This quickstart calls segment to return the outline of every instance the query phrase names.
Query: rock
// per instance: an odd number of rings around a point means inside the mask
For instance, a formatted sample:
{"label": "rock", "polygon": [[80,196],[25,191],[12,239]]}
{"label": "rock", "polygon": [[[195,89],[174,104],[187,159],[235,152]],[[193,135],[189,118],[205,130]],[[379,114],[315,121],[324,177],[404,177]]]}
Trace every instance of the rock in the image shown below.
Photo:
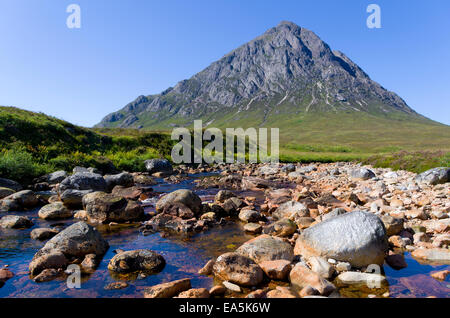
{"label": "rock", "polygon": [[338,272],[341,272],[350,271],[352,266],[351,265],[350,263],[346,262],[338,262],[335,267]]}
{"label": "rock", "polygon": [[388,255],[385,260],[388,265],[392,268],[397,270],[402,269],[407,267],[407,264],[403,256],[404,255],[398,254],[390,254],[392,255]]}
{"label": "rock", "polygon": [[438,280],[443,281],[447,278],[448,275],[450,275],[450,270],[444,270],[436,272],[435,272],[431,274],[432,277]]}
{"label": "rock", "polygon": [[81,264],[80,264],[81,266],[85,271],[92,272],[97,268],[99,264],[97,256],[94,254],[87,254],[84,258]]}
{"label": "rock", "polygon": [[371,213],[357,211],[332,218],[315,225],[303,231],[297,240],[294,251],[296,255],[301,255],[305,257],[316,256],[320,256],[337,260],[350,262],[354,267],[362,267],[371,264],[383,264],[386,252],[388,248],[385,229],[381,220],[376,216]]}
{"label": "rock", "polygon": [[75,208],[83,206],[82,205],[82,198],[86,195],[93,192],[92,190],[79,190],[70,189],[66,190],[60,194],[60,198],[61,200],[66,206]]}
{"label": "rock", "polygon": [[258,169],[258,174],[261,175],[266,175],[268,176],[277,174],[279,171],[279,166],[277,165],[264,165]]}
{"label": "rock", "polygon": [[17,192],[17,191],[21,191],[23,189],[21,185],[15,181],[8,179],[4,178],[0,178],[0,187],[4,188],[8,188],[13,190]]}
{"label": "rock", "polygon": [[116,254],[110,261],[108,265],[108,269],[114,272],[121,273],[129,273],[139,271],[143,271],[155,273],[160,272],[165,266],[165,262],[164,258],[160,255],[150,250],[141,249],[141,250],[128,251]]}
{"label": "rock", "polygon": [[2,268],[1,270],[0,268],[0,288],[4,285],[6,281],[13,277],[14,277],[14,275],[10,270],[6,268]]}
{"label": "rock", "polygon": [[222,284],[228,289],[234,292],[241,293],[242,291],[240,287],[240,286],[237,285],[227,281],[222,282]]}
{"label": "rock", "polygon": [[96,223],[122,222],[133,221],[142,219],[144,212],[143,208],[135,201],[128,201],[122,197],[117,196],[103,192],[94,192],[84,196],[82,201],[85,212],[86,211],[89,222]]}
{"label": "rock", "polygon": [[258,289],[248,294],[245,298],[256,299],[268,298],[267,297],[267,293],[265,289]]}
{"label": "rock", "polygon": [[92,173],[88,172],[85,173],[77,172],[62,181],[59,186],[59,193],[62,193],[67,190],[79,190],[86,191],[84,190],[97,191],[107,191],[107,185],[105,179],[99,174]]}
{"label": "rock", "polygon": [[61,273],[61,272],[53,268],[48,268],[50,269],[45,269],[32,279],[37,283],[46,282],[48,282],[53,280],[62,274]]}
{"label": "rock", "polygon": [[236,253],[225,253],[218,257],[213,267],[213,272],[216,277],[222,280],[231,282],[243,286],[251,287],[252,286],[256,286],[262,282],[263,278],[263,272],[259,266],[251,259]]}
{"label": "rock", "polygon": [[256,222],[260,220],[261,218],[261,216],[258,211],[247,209],[243,210],[242,209],[238,216],[241,221],[249,223]]}
{"label": "rock", "polygon": [[297,263],[291,271],[289,277],[292,286],[295,290],[300,291],[305,287],[310,286],[317,290],[321,295],[327,296],[333,292],[336,289],[334,285],[322,277],[318,274],[309,269],[300,263]]}
{"label": "rock", "polygon": [[202,202],[200,198],[196,194],[190,190],[184,189],[180,189],[163,196],[159,200],[156,205],[157,212],[162,213],[164,209],[170,205],[173,205],[177,203],[184,205],[193,211],[197,215],[201,214],[202,210]]}
{"label": "rock", "polygon": [[292,235],[297,230],[297,226],[294,222],[289,219],[285,218],[278,221],[264,228],[263,232],[265,233],[263,234],[269,234],[274,236],[283,237],[287,237]]}
{"label": "rock", "polygon": [[341,283],[350,285],[353,284],[365,284],[369,286],[372,284],[376,285],[386,283],[387,281],[385,277],[385,276],[378,274],[358,272],[352,272],[348,271],[338,275],[337,278]]}
{"label": "rock", "polygon": [[329,279],[333,276],[334,272],[334,268],[330,265],[326,259],[321,257],[315,256],[308,258],[307,262],[310,266],[311,270],[315,272],[325,279]]}
{"label": "rock", "polygon": [[236,195],[232,192],[228,190],[220,190],[215,196],[215,201],[221,203],[225,202],[228,199],[234,197],[236,197]]}
{"label": "rock", "polygon": [[59,231],[55,229],[45,228],[36,228],[38,229],[33,229],[30,234],[30,237],[35,240],[45,240],[49,239],[53,237],[59,233]]}
{"label": "rock", "polygon": [[433,244],[432,242],[433,247],[437,247],[437,248],[441,247],[450,246],[450,233],[446,234],[440,234],[436,236],[433,240]]}
{"label": "rock", "polygon": [[46,269],[60,269],[64,268],[68,265],[68,261],[64,254],[61,251],[56,250],[43,254],[38,257],[34,257],[29,266],[29,269],[32,276],[36,276]]}
{"label": "rock", "polygon": [[399,248],[404,248],[408,245],[406,241],[401,236],[397,235],[392,235],[394,236],[389,237],[388,242],[393,246]]}
{"label": "rock", "polygon": [[65,207],[63,203],[61,202],[56,202],[44,206],[39,210],[38,215],[41,218],[47,220],[53,220],[64,219],[73,217],[73,212],[66,207]]}
{"label": "rock", "polygon": [[252,234],[260,234],[262,231],[262,226],[260,224],[256,223],[248,223],[244,225],[244,230]]}
{"label": "rock", "polygon": [[0,220],[0,227],[3,228],[8,229],[6,228],[15,229],[22,229],[29,228],[33,226],[33,222],[27,217],[12,215],[5,215],[7,216],[3,216]]}
{"label": "rock", "polygon": [[0,187],[0,200],[5,198],[15,193],[15,191],[11,189],[3,187]]}
{"label": "rock", "polygon": [[322,221],[325,221],[343,214],[347,213],[347,211],[345,209],[341,208],[335,208],[330,212],[322,216]]}
{"label": "rock", "polygon": [[217,286],[212,287],[209,291],[210,296],[221,296],[225,294],[227,290],[224,286],[219,285],[215,285]]}
{"label": "rock", "polygon": [[404,227],[404,223],[403,219],[397,218],[395,218],[389,215],[385,215],[381,217],[381,219],[385,227],[387,236],[397,235],[398,234],[402,231]]}
{"label": "rock", "polygon": [[213,260],[209,260],[202,269],[201,268],[198,272],[199,275],[203,275],[207,276],[212,274],[213,272],[213,267],[215,263],[215,261]]}
{"label": "rock", "polygon": [[290,261],[284,260],[276,260],[272,261],[265,261],[258,264],[267,276],[268,277],[273,280],[279,280],[283,281],[287,279],[292,268],[292,265]]}
{"label": "rock", "polygon": [[418,261],[426,262],[434,264],[441,264],[450,265],[450,249],[438,248],[428,249],[424,249],[421,248],[414,250],[411,254],[414,258],[420,260]]}
{"label": "rock", "polygon": [[306,206],[301,203],[294,201],[288,201],[279,206],[276,210],[272,215],[275,219],[279,220],[285,218],[287,218],[295,221],[296,218],[303,217],[309,217],[310,215],[309,210]]}
{"label": "rock", "polygon": [[45,268],[38,267],[39,270],[36,270],[36,264],[42,264],[47,256],[49,254],[58,253],[63,255],[68,259],[78,258],[83,260],[86,254],[94,254],[100,257],[104,255],[109,247],[109,245],[95,228],[83,222],[78,222],[68,227],[59,233],[46,243],[35,255],[29,267],[31,272],[35,275]]}
{"label": "rock", "polygon": [[190,289],[186,291],[182,292],[178,295],[178,298],[209,298],[210,296],[210,294],[208,290],[204,288],[199,288],[197,289]]}
{"label": "rock", "polygon": [[299,297],[288,288],[286,287],[277,286],[276,289],[267,292],[267,298],[297,298]]}
{"label": "rock", "polygon": [[255,177],[243,177],[242,180],[241,186],[243,190],[249,190],[262,189],[269,188],[271,183],[267,180]]}
{"label": "rock", "polygon": [[317,221],[313,218],[309,217],[300,217],[295,220],[295,222],[298,228],[302,230],[308,228],[313,225]]}
{"label": "rock", "polygon": [[184,291],[191,289],[191,283],[190,279],[183,279],[174,281],[166,283],[159,284],[151,287],[144,290],[144,298],[171,298],[175,296]]}
{"label": "rock", "polygon": [[[36,207],[39,203],[39,201],[37,197],[33,191],[29,190],[22,190],[4,198],[3,201],[11,201],[13,207],[22,210]],[[3,203],[2,206],[2,210],[7,211],[11,211]],[[11,203],[8,203],[8,207],[9,205]]]}
{"label": "rock", "polygon": [[320,294],[316,289],[309,285],[305,287],[299,292],[299,296],[303,298],[305,297],[312,296],[320,295]]}
{"label": "rock", "polygon": [[135,201],[139,199],[143,193],[143,189],[138,187],[132,186],[134,187],[125,187],[118,185],[113,188],[112,193],[115,197],[116,196],[122,197],[128,200],[133,200]]}
{"label": "rock", "polygon": [[236,253],[248,257],[252,259],[257,263],[265,261],[281,260],[285,260],[292,261],[294,257],[293,249],[291,245],[285,242],[280,239],[277,239],[265,234],[263,234],[245,243],[236,250]]}
{"label": "rock", "polygon": [[146,160],[144,163],[147,171],[151,174],[158,172],[169,172],[169,173],[173,171],[173,168],[170,162],[166,159],[153,159],[149,160]]}
{"label": "rock", "polygon": [[371,179],[376,177],[375,173],[372,171],[368,169],[364,168],[359,168],[361,169],[357,169],[351,170],[349,174],[352,179],[367,180]]}
{"label": "rock", "polygon": [[449,182],[450,182],[450,168],[448,167],[440,167],[438,168],[434,168],[424,172],[416,176],[415,181],[421,183],[425,183],[430,185],[443,184]]}
{"label": "rock", "polygon": [[51,185],[57,184],[61,182],[66,178],[68,177],[68,175],[66,171],[61,170],[59,171],[58,171],[48,174],[46,180]]}
{"label": "rock", "polygon": [[126,288],[129,286],[128,283],[124,282],[114,282],[109,284],[104,287],[105,290],[118,290]]}
{"label": "rock", "polygon": [[132,187],[134,184],[134,179],[132,175],[130,173],[126,172],[122,172],[122,173],[114,175],[105,175],[104,177],[108,191],[112,191],[112,190],[115,186]]}
{"label": "rock", "polygon": [[136,175],[133,177],[134,181],[135,184],[144,185],[146,186],[158,184],[157,183],[151,176],[143,174],[138,174],[140,175]]}
{"label": "rock", "polygon": [[235,197],[231,197],[233,198],[228,199],[223,203],[222,207],[225,212],[226,215],[229,216],[234,216],[241,208],[245,206],[245,203],[241,200]]}

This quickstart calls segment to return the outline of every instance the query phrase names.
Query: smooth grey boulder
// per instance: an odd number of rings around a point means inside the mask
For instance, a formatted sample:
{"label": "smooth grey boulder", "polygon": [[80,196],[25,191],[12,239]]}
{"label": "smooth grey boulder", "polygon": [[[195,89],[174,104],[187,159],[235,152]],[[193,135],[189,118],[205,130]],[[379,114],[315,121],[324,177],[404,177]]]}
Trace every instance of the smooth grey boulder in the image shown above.
{"label": "smooth grey boulder", "polygon": [[363,267],[372,264],[382,265],[384,261],[385,256],[388,246],[384,224],[378,217],[371,213],[358,211],[354,211],[329,219],[304,230],[297,240],[294,251],[295,255],[301,255],[307,258],[311,256],[321,256],[327,258],[331,258],[339,261],[348,262],[355,267]]}
{"label": "smooth grey boulder", "polygon": [[8,188],[13,190],[17,192],[17,191],[21,191],[23,189],[21,185],[15,181],[8,179],[4,178],[0,178],[0,187]]}
{"label": "smooth grey boulder", "polygon": [[450,182],[450,167],[440,167],[438,168],[434,168],[424,172],[416,176],[415,180],[420,183],[426,183],[430,185],[443,184],[449,182]]}
{"label": "smooth grey boulder", "polygon": [[62,182],[66,177],[67,179],[68,175],[66,171],[60,170],[62,171],[57,171],[49,174],[47,177],[47,182],[51,185],[56,184]]}
{"label": "smooth grey boulder", "polygon": [[99,174],[92,173],[88,172],[82,173],[83,172],[78,172],[67,178],[60,183],[59,188],[59,192],[62,193],[66,190],[72,189],[73,190],[77,190],[106,191],[107,189],[107,185],[105,179]]}
{"label": "smooth grey boulder", "polygon": [[30,190],[22,190],[4,198],[2,204],[1,210],[7,211],[18,210],[22,210],[35,207],[39,204],[39,200],[34,192]]}
{"label": "smooth grey boulder", "polygon": [[253,259],[256,263],[260,263],[264,261],[285,260],[292,261],[294,257],[293,247],[288,243],[285,242],[280,239],[275,238],[269,235],[264,234],[248,241],[239,247],[235,252],[239,254]]}
{"label": "smooth grey boulder", "polygon": [[170,162],[166,159],[150,159],[152,160],[147,160],[144,162],[147,170],[150,174],[158,172],[172,172],[173,168]]}
{"label": "smooth grey boulder", "polygon": [[367,180],[371,179],[376,177],[375,173],[372,171],[366,168],[361,168],[359,169],[354,169],[349,172],[350,177],[354,179]]}
{"label": "smooth grey boulder", "polygon": [[169,207],[171,205],[178,204],[182,204],[189,208],[197,215],[202,212],[202,201],[200,197],[190,190],[184,189],[180,189],[163,196],[160,198],[156,205],[156,210],[161,213],[164,209]]}
{"label": "smooth grey boulder", "polygon": [[107,186],[107,190],[110,191],[116,186],[130,187],[134,186],[134,179],[132,175],[127,172],[123,172],[118,174],[112,175],[105,175],[104,178]]}
{"label": "smooth grey boulder", "polygon": [[[33,275],[37,275],[43,270],[47,268],[63,268],[67,263],[65,259],[70,260],[75,258],[82,259],[89,254],[94,254],[98,257],[103,256],[109,248],[109,244],[94,227],[91,226],[84,222],[78,222],[63,230],[47,242],[34,256],[29,266],[30,271]],[[53,254],[56,261],[48,262],[49,256]]]}

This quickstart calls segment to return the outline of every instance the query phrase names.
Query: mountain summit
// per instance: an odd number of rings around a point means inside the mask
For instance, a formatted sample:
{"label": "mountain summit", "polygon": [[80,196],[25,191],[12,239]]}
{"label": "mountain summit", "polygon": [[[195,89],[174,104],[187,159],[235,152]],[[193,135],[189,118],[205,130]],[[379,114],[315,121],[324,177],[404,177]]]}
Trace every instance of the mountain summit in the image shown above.
{"label": "mountain summit", "polygon": [[278,126],[282,129],[284,120],[296,118],[300,121],[312,114],[332,114],[367,115],[385,118],[424,118],[416,113],[396,94],[385,89],[373,80],[359,67],[340,51],[334,51],[314,33],[291,22],[283,21],[277,26],[268,30],[264,34],[234,50],[188,80],[182,81],[158,95],[140,96],[122,109],[105,117],[96,127],[119,127],[169,129],[175,126],[189,126],[197,119],[203,119],[204,124],[217,127],[250,126]]}

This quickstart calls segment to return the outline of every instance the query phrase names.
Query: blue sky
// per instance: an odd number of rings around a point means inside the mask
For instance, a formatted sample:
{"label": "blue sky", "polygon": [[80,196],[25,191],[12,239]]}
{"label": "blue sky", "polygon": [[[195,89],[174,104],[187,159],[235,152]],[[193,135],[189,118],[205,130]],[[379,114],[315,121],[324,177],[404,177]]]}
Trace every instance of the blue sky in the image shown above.
{"label": "blue sky", "polygon": [[[0,105],[15,106],[35,111],[39,111],[88,127],[97,123],[107,114],[120,108],[138,96],[158,93],[182,80],[190,77],[235,48],[256,37],[283,20],[289,20],[316,33],[334,49],[342,51],[384,87],[399,94],[412,108],[431,119],[450,124],[450,0],[416,0],[329,0],[194,0],[190,1],[182,0],[57,0],[0,0]],[[381,6],[382,29],[368,29],[366,25],[366,8],[372,2]],[[77,30],[66,28],[67,6],[73,3],[81,6],[82,28]]]}

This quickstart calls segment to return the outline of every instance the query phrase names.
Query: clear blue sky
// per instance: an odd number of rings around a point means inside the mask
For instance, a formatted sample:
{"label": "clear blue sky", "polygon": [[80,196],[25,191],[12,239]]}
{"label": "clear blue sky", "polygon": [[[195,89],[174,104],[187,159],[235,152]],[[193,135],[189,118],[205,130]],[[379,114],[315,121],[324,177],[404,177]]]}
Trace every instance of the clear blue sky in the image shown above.
{"label": "clear blue sky", "polygon": [[[289,20],[315,32],[334,49],[342,51],[365,70],[370,76],[384,87],[397,93],[415,110],[431,119],[450,124],[450,1],[446,0],[341,0],[191,0],[68,0],[0,0],[0,105],[9,105],[46,113],[83,126],[93,126],[107,114],[119,109],[139,95],[158,93],[182,80],[190,77],[235,48],[256,37],[283,20]],[[82,28],[77,31],[66,28],[66,7],[73,3],[80,4],[82,12]],[[372,3],[379,4],[382,10],[382,29],[368,29],[366,25],[366,7]]]}

